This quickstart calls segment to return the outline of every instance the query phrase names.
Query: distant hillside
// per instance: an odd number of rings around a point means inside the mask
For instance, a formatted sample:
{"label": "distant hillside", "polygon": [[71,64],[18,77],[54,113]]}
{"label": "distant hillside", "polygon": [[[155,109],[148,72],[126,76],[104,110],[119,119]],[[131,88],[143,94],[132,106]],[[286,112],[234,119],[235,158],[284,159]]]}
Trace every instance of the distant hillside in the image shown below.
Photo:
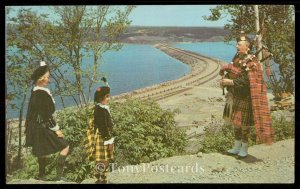
{"label": "distant hillside", "polygon": [[192,42],[213,41],[222,41],[226,35],[229,35],[229,31],[219,27],[142,27],[134,26],[129,28],[124,34],[120,36],[120,41],[127,43],[146,43],[169,42]]}
{"label": "distant hillside", "polygon": [[[124,43],[145,43],[149,44],[160,43],[183,42],[193,42],[214,41],[223,41],[225,36],[229,35],[230,31],[224,29],[220,27],[157,27],[135,26],[130,26],[119,38],[120,41]],[[10,31],[11,31],[16,29],[17,25],[7,24],[7,32],[9,35]],[[95,34],[91,31],[86,34],[95,38]],[[105,41],[105,38],[100,39]],[[96,39],[92,41],[97,41]],[[100,35],[103,36],[105,35]]]}

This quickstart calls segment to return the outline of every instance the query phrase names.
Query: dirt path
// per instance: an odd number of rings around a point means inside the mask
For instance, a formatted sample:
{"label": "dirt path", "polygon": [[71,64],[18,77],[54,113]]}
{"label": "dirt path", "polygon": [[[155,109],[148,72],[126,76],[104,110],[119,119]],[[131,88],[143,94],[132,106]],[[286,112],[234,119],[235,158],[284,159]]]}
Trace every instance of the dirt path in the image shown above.
{"label": "dirt path", "polygon": [[[169,158],[161,159],[157,161],[151,162],[149,166],[139,165],[139,167],[146,167],[145,172],[141,168],[139,173],[133,172],[132,174],[130,167],[126,167],[125,170],[129,170],[129,172],[123,172],[123,169],[117,170],[110,175],[111,182],[116,183],[294,183],[294,139],[281,141],[270,146],[262,145],[253,146],[249,148],[249,157],[242,160],[237,159],[231,156],[214,153],[182,156],[177,156]],[[173,172],[171,171],[173,166]]]}
{"label": "dirt path", "polygon": [[[270,146],[262,145],[253,146],[249,148],[249,156],[244,159],[238,159],[234,156],[230,156],[217,153],[208,153],[210,154],[199,153],[194,155],[176,156],[157,160],[153,162],[131,166],[113,168],[109,175],[109,182],[113,184],[126,183],[294,183],[294,139],[280,141]],[[45,182],[32,179],[26,180],[21,180],[15,179],[7,183],[11,184],[68,184],[63,182]],[[87,179],[82,182],[84,184],[93,184],[96,179]]]}

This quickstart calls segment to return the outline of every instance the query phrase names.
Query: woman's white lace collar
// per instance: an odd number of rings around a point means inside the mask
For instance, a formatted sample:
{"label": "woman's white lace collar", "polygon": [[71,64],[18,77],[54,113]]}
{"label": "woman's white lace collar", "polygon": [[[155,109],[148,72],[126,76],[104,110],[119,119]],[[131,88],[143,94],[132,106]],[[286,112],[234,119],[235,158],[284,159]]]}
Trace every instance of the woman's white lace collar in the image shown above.
{"label": "woman's white lace collar", "polygon": [[35,86],[33,89],[33,91],[40,90],[42,90],[46,92],[51,96],[53,103],[55,103],[55,101],[49,89],[44,87]]}

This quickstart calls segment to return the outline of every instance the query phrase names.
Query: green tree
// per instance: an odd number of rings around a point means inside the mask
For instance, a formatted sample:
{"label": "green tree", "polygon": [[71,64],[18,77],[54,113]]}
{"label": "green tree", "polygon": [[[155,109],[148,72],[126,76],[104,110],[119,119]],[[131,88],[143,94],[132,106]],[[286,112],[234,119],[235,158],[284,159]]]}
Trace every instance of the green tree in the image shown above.
{"label": "green tree", "polygon": [[[15,49],[12,47],[22,46],[24,45],[24,41],[18,39],[18,35],[12,33],[12,28],[7,28],[7,36],[8,34],[7,41],[8,43],[6,51],[7,51],[7,73],[6,82],[9,87],[7,92],[8,104],[12,109],[19,109],[19,121],[18,125],[19,131],[18,140],[19,138],[17,162],[18,168],[20,164],[22,146],[21,142],[22,134],[22,129],[23,113],[28,90],[30,86],[30,74],[32,66],[27,66],[33,61],[31,56],[25,56],[28,54],[26,49],[20,49],[22,48]],[[14,100],[20,103],[13,103],[13,99]]]}
{"label": "green tree", "polygon": [[[130,24],[128,17],[134,6],[119,7],[103,6],[90,7],[82,6],[64,6],[55,8],[55,13],[60,16],[60,20],[50,20],[48,14],[38,14],[29,8],[22,8],[17,12],[16,16],[10,17],[7,16],[6,30],[7,40],[6,52],[7,77],[6,77],[8,104],[13,110],[19,110],[19,160],[21,157],[21,133],[23,114],[26,100],[28,100],[28,93],[32,85],[30,75],[37,66],[36,63],[44,59],[51,68],[51,77],[54,81],[54,96],[59,96],[63,105],[65,96],[71,96],[77,105],[88,105],[91,98],[91,89],[94,82],[97,82],[97,69],[100,64],[103,53],[110,50],[119,50],[121,46],[118,41],[118,37]],[[92,71],[87,68],[91,65],[84,65],[83,58],[90,56],[91,52],[94,58],[94,65]],[[84,90],[87,84],[82,82],[82,78],[89,78],[90,82],[88,86],[89,92],[87,98]],[[74,72],[70,72],[70,68],[73,68]],[[83,53],[84,49],[88,53]],[[77,98],[79,95],[79,103]]]}
{"label": "green tree", "polygon": [[[279,97],[284,92],[294,93],[295,61],[295,21],[294,17],[295,13],[294,6],[288,5],[259,5],[259,16],[262,39],[263,44],[266,46],[273,55],[274,62],[279,65],[279,73],[280,77],[277,79],[273,70],[269,81],[275,97]],[[204,19],[214,21],[221,19],[224,16],[229,15],[228,23],[224,27],[224,29],[229,29],[231,33],[225,37],[225,41],[230,41],[236,38],[241,30],[243,30],[249,34],[256,34],[255,29],[255,24],[254,5],[219,5],[214,8],[210,9],[212,15],[204,16]]]}
{"label": "green tree", "polygon": [[[50,24],[45,18],[45,15],[38,16],[38,15],[29,9],[21,8],[15,17],[7,17],[7,38],[6,55],[7,75],[6,80],[8,87],[7,95],[8,97],[8,106],[14,110],[19,110],[19,130],[18,161],[18,165],[20,164],[22,145],[21,141],[22,135],[22,128],[23,114],[26,102],[28,99],[28,93],[32,86],[30,75],[36,67],[37,60],[41,60],[45,57],[49,57],[51,52],[44,50],[47,43],[46,39],[47,35],[45,28],[49,28]],[[62,90],[61,89],[58,85],[58,90]],[[56,77],[51,77],[53,78],[57,81]],[[50,73],[55,73],[55,71]]]}
{"label": "green tree", "polygon": [[[118,38],[126,29],[130,23],[128,16],[135,6],[127,6],[122,8],[111,6],[98,6],[94,7],[80,6],[63,6],[59,7],[55,7],[54,11],[62,18],[55,22],[57,26],[55,36],[60,36],[55,44],[65,56],[65,63],[73,69],[74,73],[69,76],[75,75],[75,79],[72,84],[76,87],[80,105],[84,105],[88,106],[91,100],[92,88],[95,82],[99,82],[99,77],[98,68],[101,63],[102,54],[111,50],[119,50],[122,46],[119,42]],[[93,57],[93,63],[83,63],[83,58]],[[88,92],[86,95],[86,88]]]}
{"label": "green tree", "polygon": [[[33,69],[37,67],[37,64],[34,63],[44,59],[51,67],[51,76],[55,83],[55,88],[54,95],[60,95],[63,106],[64,106],[63,96],[64,96],[66,92],[71,91],[71,85],[66,82],[67,80],[64,79],[65,70],[63,74],[60,69],[64,63],[58,59],[59,52],[57,48],[52,48],[52,41],[56,39],[49,36],[49,33],[53,33],[55,30],[54,26],[48,21],[46,19],[48,15],[38,15],[34,12],[29,9],[22,8],[18,12],[16,17],[9,18],[7,36],[8,45],[7,50],[9,51],[8,56],[8,64],[20,64],[24,67],[29,67],[28,72],[32,73]],[[24,80],[30,81],[26,76]],[[14,78],[14,73],[10,75]],[[19,57],[19,60],[18,60],[14,57]],[[19,85],[15,83],[16,87]],[[25,61],[26,59],[31,61]],[[14,69],[12,66],[12,72]],[[70,89],[68,90],[62,90],[64,89]]]}

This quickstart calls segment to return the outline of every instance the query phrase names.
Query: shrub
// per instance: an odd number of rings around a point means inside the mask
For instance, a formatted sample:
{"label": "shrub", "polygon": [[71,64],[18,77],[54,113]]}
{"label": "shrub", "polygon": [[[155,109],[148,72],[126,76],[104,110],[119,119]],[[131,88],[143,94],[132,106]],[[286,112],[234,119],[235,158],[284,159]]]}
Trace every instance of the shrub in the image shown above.
{"label": "shrub", "polygon": [[89,161],[86,155],[84,147],[84,141],[86,134],[86,129],[88,125],[88,121],[92,116],[92,108],[86,109],[88,108],[67,108],[58,113],[58,118],[59,124],[64,132],[65,138],[68,142],[70,146],[70,151],[66,161],[65,170],[66,177],[71,180],[76,182],[80,182],[86,178],[90,178],[93,176],[93,172],[94,166],[93,162]]}
{"label": "shrub", "polygon": [[112,115],[115,123],[114,134],[116,137],[116,152],[115,157],[117,165],[132,164],[137,164],[143,162],[149,162],[164,157],[168,157],[182,153],[187,142],[187,138],[185,132],[176,128],[174,117],[178,110],[173,111],[167,110],[162,110],[156,102],[152,101],[141,101],[132,99],[127,101],[125,104],[113,103],[111,107],[112,111]]}
{"label": "shrub", "polygon": [[[179,154],[183,151],[187,141],[185,132],[175,127],[174,115],[179,111],[162,110],[156,102],[152,101],[133,100],[128,100],[124,103],[111,103],[111,111],[114,124],[114,135],[116,139],[115,151],[116,167],[131,164],[135,164],[143,162],[149,162],[163,157],[167,157]],[[70,151],[65,166],[65,172],[68,179],[76,182],[80,182],[85,179],[93,177],[94,162],[88,160],[85,151],[83,143],[85,138],[87,124],[92,115],[92,108],[67,108],[58,112],[57,117],[58,123],[63,131],[65,138],[69,143],[70,147]],[[38,175],[38,169],[37,158],[31,155],[26,157],[25,168],[16,173],[18,178],[26,179]],[[55,169],[57,154],[49,155],[49,164],[47,167],[48,179],[54,178],[56,173]]]}
{"label": "shrub", "polygon": [[23,168],[18,170],[15,172],[14,173],[14,178],[21,179],[28,179],[34,177],[36,177],[38,174],[38,167],[37,158],[30,154],[27,157],[26,155],[26,160],[25,162],[25,158],[21,159],[24,161],[24,166]]}
{"label": "shrub", "polygon": [[225,151],[232,146],[232,142],[234,139],[234,135],[232,126],[227,124],[223,124],[222,122],[216,122],[216,121],[209,124],[204,129],[204,136],[200,143],[201,144],[200,151],[203,152],[207,153],[214,152],[223,152]]}
{"label": "shrub", "polygon": [[[223,153],[232,147],[234,139],[234,135],[233,126],[226,124],[224,124],[222,120],[218,120],[211,123],[205,127],[204,131],[205,133],[203,138],[200,143],[201,144],[200,151],[205,153],[214,152],[218,152]],[[275,132],[274,141],[278,141],[287,139],[294,138],[294,127],[295,129],[294,119],[289,119],[291,120],[286,119],[285,113],[278,115],[272,115],[272,126]],[[256,145],[256,134],[255,127],[251,125],[250,129],[249,140],[249,146]]]}
{"label": "shrub", "polygon": [[277,141],[294,138],[295,134],[295,125],[294,118],[293,118],[289,120],[286,115],[282,114],[278,115],[273,115],[272,118],[273,123],[272,124],[273,127],[275,132],[275,141]]}

